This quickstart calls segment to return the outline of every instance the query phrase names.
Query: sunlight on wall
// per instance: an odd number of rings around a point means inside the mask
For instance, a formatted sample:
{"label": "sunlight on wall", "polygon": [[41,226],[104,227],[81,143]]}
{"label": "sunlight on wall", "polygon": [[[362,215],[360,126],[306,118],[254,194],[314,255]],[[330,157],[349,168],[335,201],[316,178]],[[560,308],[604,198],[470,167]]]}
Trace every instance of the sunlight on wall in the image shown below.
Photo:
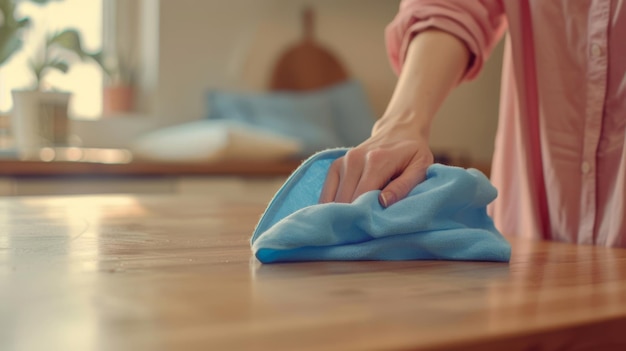
{"label": "sunlight on wall", "polygon": [[[24,47],[9,60],[0,70],[0,112],[8,112],[12,107],[11,90],[33,89],[35,83],[35,79],[29,68],[28,63],[32,58],[41,53],[41,48],[47,34],[70,28],[75,28],[81,33],[84,49],[90,52],[99,51],[102,46],[102,0],[66,0],[58,2],[52,2],[42,7],[29,2],[20,2],[17,15],[29,16],[32,20],[31,27],[23,32]],[[83,62],[73,61],[67,74],[63,74],[57,71],[51,71],[44,77],[44,86],[51,89],[73,92],[70,106],[70,115],[76,117],[94,119],[101,115],[102,107],[102,85],[103,75],[98,65],[94,62],[88,60]]]}

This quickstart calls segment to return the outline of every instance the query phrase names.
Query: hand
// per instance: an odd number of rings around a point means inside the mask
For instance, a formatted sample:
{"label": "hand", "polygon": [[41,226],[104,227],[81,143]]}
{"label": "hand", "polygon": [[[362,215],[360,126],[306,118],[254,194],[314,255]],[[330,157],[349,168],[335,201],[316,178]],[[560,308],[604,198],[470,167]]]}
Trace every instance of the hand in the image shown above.
{"label": "hand", "polygon": [[371,137],[363,143],[347,152],[345,156],[334,161],[329,170],[320,198],[320,203],[336,202],[343,203],[350,203],[364,193],[373,190],[382,190],[379,196],[379,201],[383,207],[387,207],[406,197],[411,190],[419,183],[425,179],[426,170],[433,162],[433,156],[426,139],[406,132],[398,133],[380,133]]}
{"label": "hand", "polygon": [[409,45],[396,87],[386,110],[374,126],[371,137],[334,162],[330,168],[320,198],[321,203],[335,202],[346,203],[351,202],[364,193],[373,190],[382,190],[379,196],[379,201],[383,207],[387,207],[406,197],[415,186],[425,179],[426,171],[433,161],[433,156],[428,144],[430,125],[439,107],[447,95],[460,81],[470,63],[471,53],[465,42],[453,35],[437,29],[430,29],[422,32],[413,39]]}

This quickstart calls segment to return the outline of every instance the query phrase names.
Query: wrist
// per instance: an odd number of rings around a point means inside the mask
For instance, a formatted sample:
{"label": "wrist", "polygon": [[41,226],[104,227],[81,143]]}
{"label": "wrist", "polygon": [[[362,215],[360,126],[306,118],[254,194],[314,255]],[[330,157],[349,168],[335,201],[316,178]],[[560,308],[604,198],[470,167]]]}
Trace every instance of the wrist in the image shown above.
{"label": "wrist", "polygon": [[377,120],[372,130],[372,136],[379,134],[397,134],[418,137],[428,140],[430,136],[431,122],[432,118],[429,118],[414,112],[408,112],[404,113],[387,113]]}

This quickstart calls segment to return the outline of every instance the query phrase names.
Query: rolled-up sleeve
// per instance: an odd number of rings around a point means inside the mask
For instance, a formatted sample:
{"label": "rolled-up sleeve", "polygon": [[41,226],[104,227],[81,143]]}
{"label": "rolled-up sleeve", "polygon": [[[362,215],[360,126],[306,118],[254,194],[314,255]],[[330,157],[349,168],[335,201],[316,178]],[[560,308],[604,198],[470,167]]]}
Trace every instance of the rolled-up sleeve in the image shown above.
{"label": "rolled-up sleeve", "polygon": [[392,66],[398,75],[401,71],[408,46],[412,38],[420,32],[429,28],[436,28],[456,36],[466,44],[473,56],[472,60],[464,76],[464,80],[470,80],[476,77],[494,47],[506,29],[506,23],[503,5],[501,0],[402,0],[398,14],[394,20],[387,26],[385,35],[388,52]]}

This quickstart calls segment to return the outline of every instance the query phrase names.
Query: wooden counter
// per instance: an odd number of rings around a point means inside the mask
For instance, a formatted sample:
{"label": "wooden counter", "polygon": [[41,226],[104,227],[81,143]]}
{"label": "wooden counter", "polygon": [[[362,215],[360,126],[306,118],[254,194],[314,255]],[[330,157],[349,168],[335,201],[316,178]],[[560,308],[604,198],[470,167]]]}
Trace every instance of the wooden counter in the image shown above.
{"label": "wooden counter", "polygon": [[222,187],[225,192],[236,182],[245,180],[246,184],[234,186],[243,190],[253,187],[254,182],[265,184],[268,180],[275,181],[279,184],[302,163],[298,160],[266,162],[251,162],[233,161],[209,163],[175,163],[136,161],[125,164],[113,164],[82,162],[62,162],[20,161],[0,160],[0,196],[62,195],[81,194],[100,194],[113,193],[154,194],[196,192],[206,193]]}
{"label": "wooden counter", "polygon": [[175,163],[136,161],[124,164],[115,164],[80,162],[52,162],[32,161],[0,160],[0,176],[30,176],[45,177],[68,176],[155,176],[180,175],[200,175],[204,176],[225,175],[250,176],[265,176],[288,175],[300,165],[301,161],[297,160],[265,162],[253,162],[231,161],[212,163]]}
{"label": "wooden counter", "polygon": [[457,262],[330,262],[297,264],[261,265],[251,257],[248,240],[268,198],[137,196],[20,197],[0,200],[0,350],[417,350],[626,350],[626,250],[512,239],[513,253],[511,263]]}
{"label": "wooden counter", "polygon": [[[38,177],[49,177],[70,176],[74,177],[95,176],[117,176],[121,177],[134,176],[159,176],[182,175],[214,176],[231,175],[248,177],[265,176],[286,176],[290,174],[301,164],[302,160],[291,160],[264,162],[236,161],[224,161],[209,163],[188,163],[137,161],[119,164],[57,161],[52,162],[34,161],[22,161],[6,159],[0,159],[0,176],[15,177],[31,176]],[[473,167],[490,176],[490,164],[485,162],[450,163],[465,168]]]}

